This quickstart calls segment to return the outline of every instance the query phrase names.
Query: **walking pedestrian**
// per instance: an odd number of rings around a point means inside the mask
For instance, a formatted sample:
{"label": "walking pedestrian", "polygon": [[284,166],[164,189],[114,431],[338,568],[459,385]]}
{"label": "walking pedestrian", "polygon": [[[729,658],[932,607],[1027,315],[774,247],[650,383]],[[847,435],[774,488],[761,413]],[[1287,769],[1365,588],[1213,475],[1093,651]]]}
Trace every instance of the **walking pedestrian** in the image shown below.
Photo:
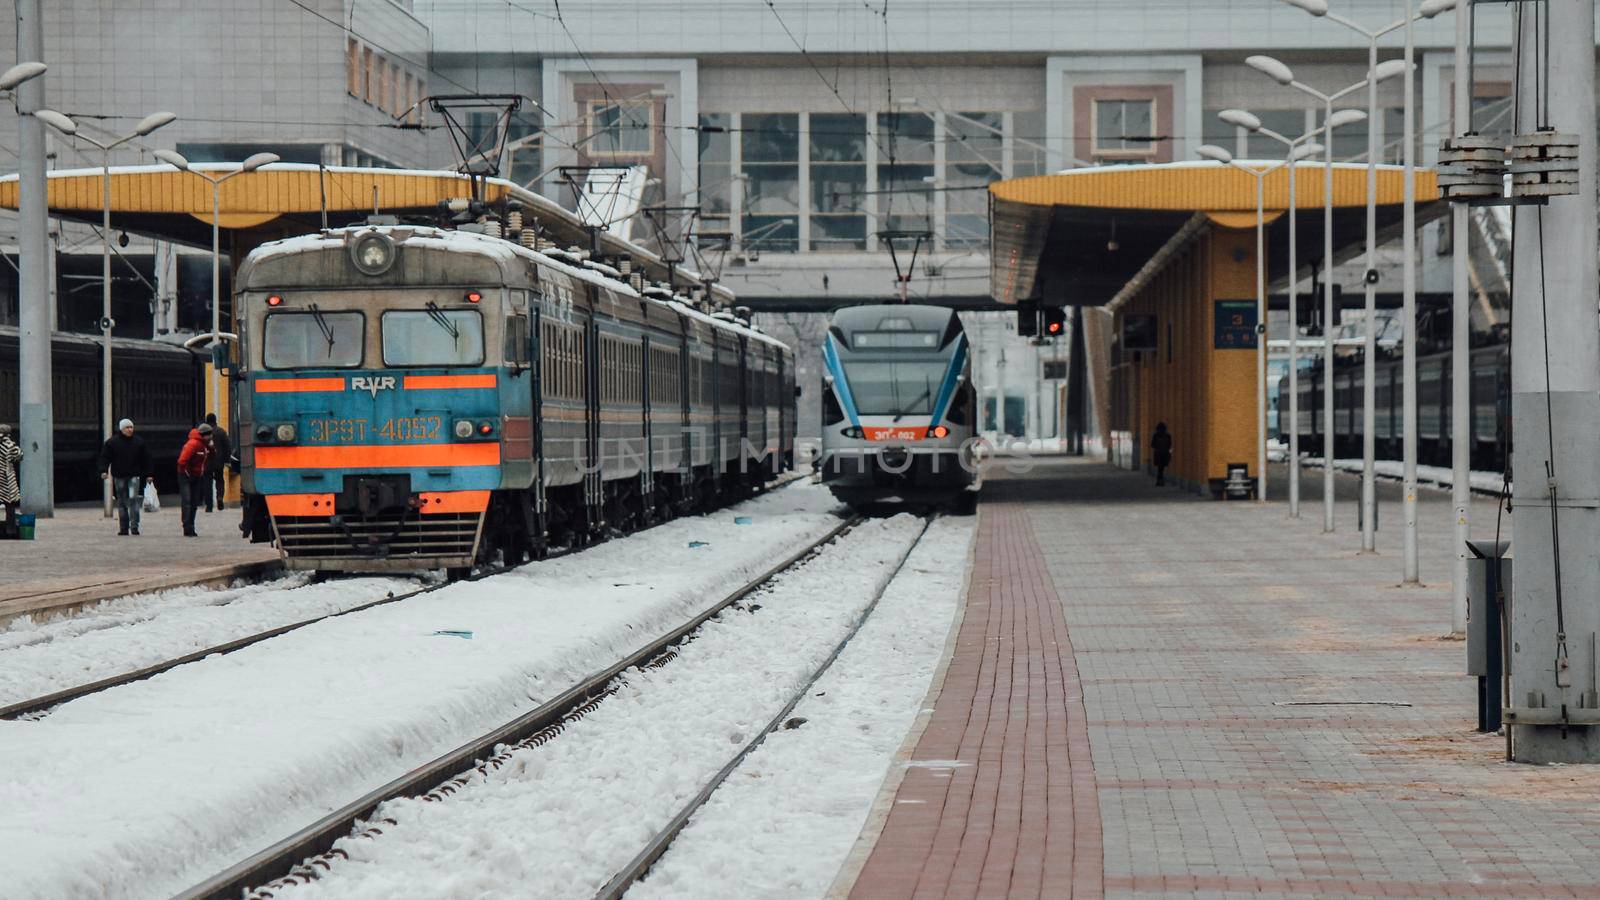
{"label": "walking pedestrian", "polygon": [[0,423],[0,535],[15,537],[19,533],[18,518],[20,502],[20,494],[17,468],[23,454],[20,448],[11,438],[11,426]]}
{"label": "walking pedestrian", "polygon": [[177,466],[180,485],[181,515],[184,536],[196,537],[195,516],[204,496],[202,492],[209,490],[210,480],[206,470],[213,451],[211,436],[212,430],[210,424],[201,424],[190,432],[187,440],[178,457]]}
{"label": "walking pedestrian", "polygon": [[213,512],[213,492],[215,501],[215,510],[219,511],[225,508],[226,480],[229,460],[232,454],[232,444],[228,432],[220,426],[215,413],[207,413],[205,421],[212,429],[213,452],[208,462],[208,474],[212,482],[206,494],[206,512]]}
{"label": "walking pedestrian", "polygon": [[135,434],[135,426],[131,419],[123,418],[118,425],[118,432],[107,439],[100,452],[97,464],[102,480],[109,478],[112,482],[115,501],[119,514],[119,535],[139,534],[145,480],[154,478],[153,461],[143,439]]}
{"label": "walking pedestrian", "polygon": [[1152,452],[1152,462],[1157,471],[1156,486],[1165,486],[1165,469],[1171,464],[1173,440],[1165,422],[1157,423],[1155,432],[1151,440],[1150,445]]}

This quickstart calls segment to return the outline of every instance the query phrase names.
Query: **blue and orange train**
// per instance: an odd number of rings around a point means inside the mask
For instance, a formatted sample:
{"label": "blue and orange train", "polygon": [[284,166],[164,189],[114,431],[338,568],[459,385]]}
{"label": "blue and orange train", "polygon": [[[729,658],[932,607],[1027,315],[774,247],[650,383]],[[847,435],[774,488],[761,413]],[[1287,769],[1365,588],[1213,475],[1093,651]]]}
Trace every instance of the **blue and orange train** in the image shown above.
{"label": "blue and orange train", "polygon": [[266,244],[249,254],[238,275],[239,360],[233,372],[242,479],[255,540],[275,540],[288,568],[334,571],[408,571],[443,568],[458,576],[474,565],[539,557],[549,546],[577,544],[747,495],[792,463],[795,425],[794,366],[790,348],[729,314],[708,314],[667,291],[649,288],[567,250],[536,251],[499,236],[421,226],[359,226]]}

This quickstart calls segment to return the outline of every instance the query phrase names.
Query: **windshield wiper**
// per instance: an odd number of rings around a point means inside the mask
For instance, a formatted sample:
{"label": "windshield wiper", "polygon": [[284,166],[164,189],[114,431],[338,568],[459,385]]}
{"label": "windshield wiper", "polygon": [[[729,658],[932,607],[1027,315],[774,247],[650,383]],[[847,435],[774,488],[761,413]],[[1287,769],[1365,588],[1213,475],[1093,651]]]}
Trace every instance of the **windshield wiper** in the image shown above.
{"label": "windshield wiper", "polygon": [[333,349],[336,342],[333,329],[322,312],[314,302],[309,307],[309,311],[313,317],[314,321],[323,335],[327,343],[327,356],[332,359]]}
{"label": "windshield wiper", "polygon": [[426,305],[425,309],[431,319],[452,336],[453,341],[459,341],[460,336],[458,327],[435,302],[429,301]]}
{"label": "windshield wiper", "polygon": [[925,375],[925,391],[917,397],[899,411],[894,418],[893,422],[897,423],[907,415],[912,413],[911,407],[915,406],[931,396],[932,390],[931,380]]}

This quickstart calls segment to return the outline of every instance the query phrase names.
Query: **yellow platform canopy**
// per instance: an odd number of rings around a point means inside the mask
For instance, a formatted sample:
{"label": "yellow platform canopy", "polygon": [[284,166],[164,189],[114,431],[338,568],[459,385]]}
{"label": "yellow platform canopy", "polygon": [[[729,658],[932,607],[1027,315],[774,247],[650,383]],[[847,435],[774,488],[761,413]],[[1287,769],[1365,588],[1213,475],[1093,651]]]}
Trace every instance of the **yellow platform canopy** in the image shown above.
{"label": "yellow platform canopy", "polygon": [[[1230,165],[1208,162],[1078,168],[1056,174],[1000,181],[990,185],[992,254],[991,295],[1001,302],[1014,303],[1021,299],[1042,299],[1045,303],[1099,305],[1110,301],[1176,238],[1190,238],[1203,226],[1234,229],[1255,227],[1257,177]],[[1365,247],[1366,164],[1335,164],[1332,169],[1336,263]],[[1296,172],[1297,241],[1301,264],[1319,263],[1323,253],[1324,166],[1319,162],[1300,162]],[[1288,232],[1285,212],[1290,206],[1288,169],[1280,167],[1263,182],[1263,202],[1268,222],[1268,259],[1280,266],[1287,256]],[[1386,238],[1399,228],[1405,179],[1401,166],[1377,166],[1377,209],[1380,234]],[[1443,213],[1432,171],[1418,169],[1415,180],[1419,224]],[[1245,165],[1262,169],[1275,163],[1243,161]]]}
{"label": "yellow platform canopy", "polygon": [[[224,240],[237,258],[263,242],[318,231],[325,219],[330,228],[359,223],[374,213],[419,217],[434,212],[442,201],[473,197],[474,180],[456,172],[340,167],[279,163],[230,178],[221,185],[220,204]],[[210,184],[204,179],[165,165],[114,167],[110,168],[112,228],[200,247],[210,247],[213,204]],[[488,178],[477,184],[480,198],[493,205],[507,199],[522,202],[525,220],[538,223],[559,244],[589,247],[589,233],[581,219],[555,202],[504,179]],[[51,216],[97,224],[102,220],[104,171],[96,168],[53,171],[48,176],[48,204]],[[600,237],[606,254],[631,257],[651,280],[666,280],[668,267],[659,256],[604,232]],[[0,208],[17,209],[19,189],[17,174],[0,176]],[[193,168],[213,174],[238,170],[238,164],[195,164]],[[699,282],[697,274],[680,268],[675,271],[679,284]]]}

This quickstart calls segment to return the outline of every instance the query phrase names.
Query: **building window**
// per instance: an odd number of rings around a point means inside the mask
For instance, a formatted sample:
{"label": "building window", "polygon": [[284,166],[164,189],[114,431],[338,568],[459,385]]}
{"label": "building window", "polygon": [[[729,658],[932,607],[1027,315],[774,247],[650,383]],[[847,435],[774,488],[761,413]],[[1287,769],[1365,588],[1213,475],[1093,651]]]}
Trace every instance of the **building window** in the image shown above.
{"label": "building window", "polygon": [[799,190],[799,139],[798,114],[743,114],[741,135],[742,173],[745,177],[745,194],[741,226],[742,243],[748,249],[791,251],[798,250]]}
{"label": "building window", "polygon": [[1155,118],[1155,101],[1150,99],[1094,99],[1092,148],[1096,157],[1110,159],[1141,158],[1155,156],[1154,128]]}
{"label": "building window", "polygon": [[933,116],[918,112],[905,113],[878,113],[879,146],[878,175],[880,221],[885,231],[932,231],[932,192],[935,187],[935,130]]}
{"label": "building window", "polygon": [[353,39],[348,39],[346,60],[347,72],[347,93],[352,97],[361,99],[362,70],[361,65],[361,49],[359,43]]}
{"label": "building window", "polygon": [[988,184],[1003,178],[1004,164],[1003,115],[998,112],[966,112],[946,114],[945,185],[946,223],[945,246],[955,248],[974,248],[988,244]]}
{"label": "building window", "polygon": [[589,101],[587,117],[589,140],[588,155],[598,158],[637,157],[649,157],[654,154],[655,124],[655,103],[649,100],[614,102],[602,99]]}
{"label": "building window", "polygon": [[377,77],[376,68],[377,60],[371,48],[362,48],[362,86],[361,99],[367,103],[372,103],[377,89]]}
{"label": "building window", "polygon": [[815,113],[809,116],[809,147],[811,206],[811,250],[866,249],[865,193],[866,189],[866,117],[858,114]]}
{"label": "building window", "polygon": [[700,115],[698,121],[698,201],[701,217],[700,232],[703,247],[722,247],[732,232],[731,224],[733,185],[731,133],[732,117],[725,113],[706,113]]}
{"label": "building window", "polygon": [[1047,151],[1048,141],[1045,131],[1045,116],[1042,110],[1018,111],[1012,114],[1012,168],[1011,177],[1026,177],[1046,174],[1049,167]]}

